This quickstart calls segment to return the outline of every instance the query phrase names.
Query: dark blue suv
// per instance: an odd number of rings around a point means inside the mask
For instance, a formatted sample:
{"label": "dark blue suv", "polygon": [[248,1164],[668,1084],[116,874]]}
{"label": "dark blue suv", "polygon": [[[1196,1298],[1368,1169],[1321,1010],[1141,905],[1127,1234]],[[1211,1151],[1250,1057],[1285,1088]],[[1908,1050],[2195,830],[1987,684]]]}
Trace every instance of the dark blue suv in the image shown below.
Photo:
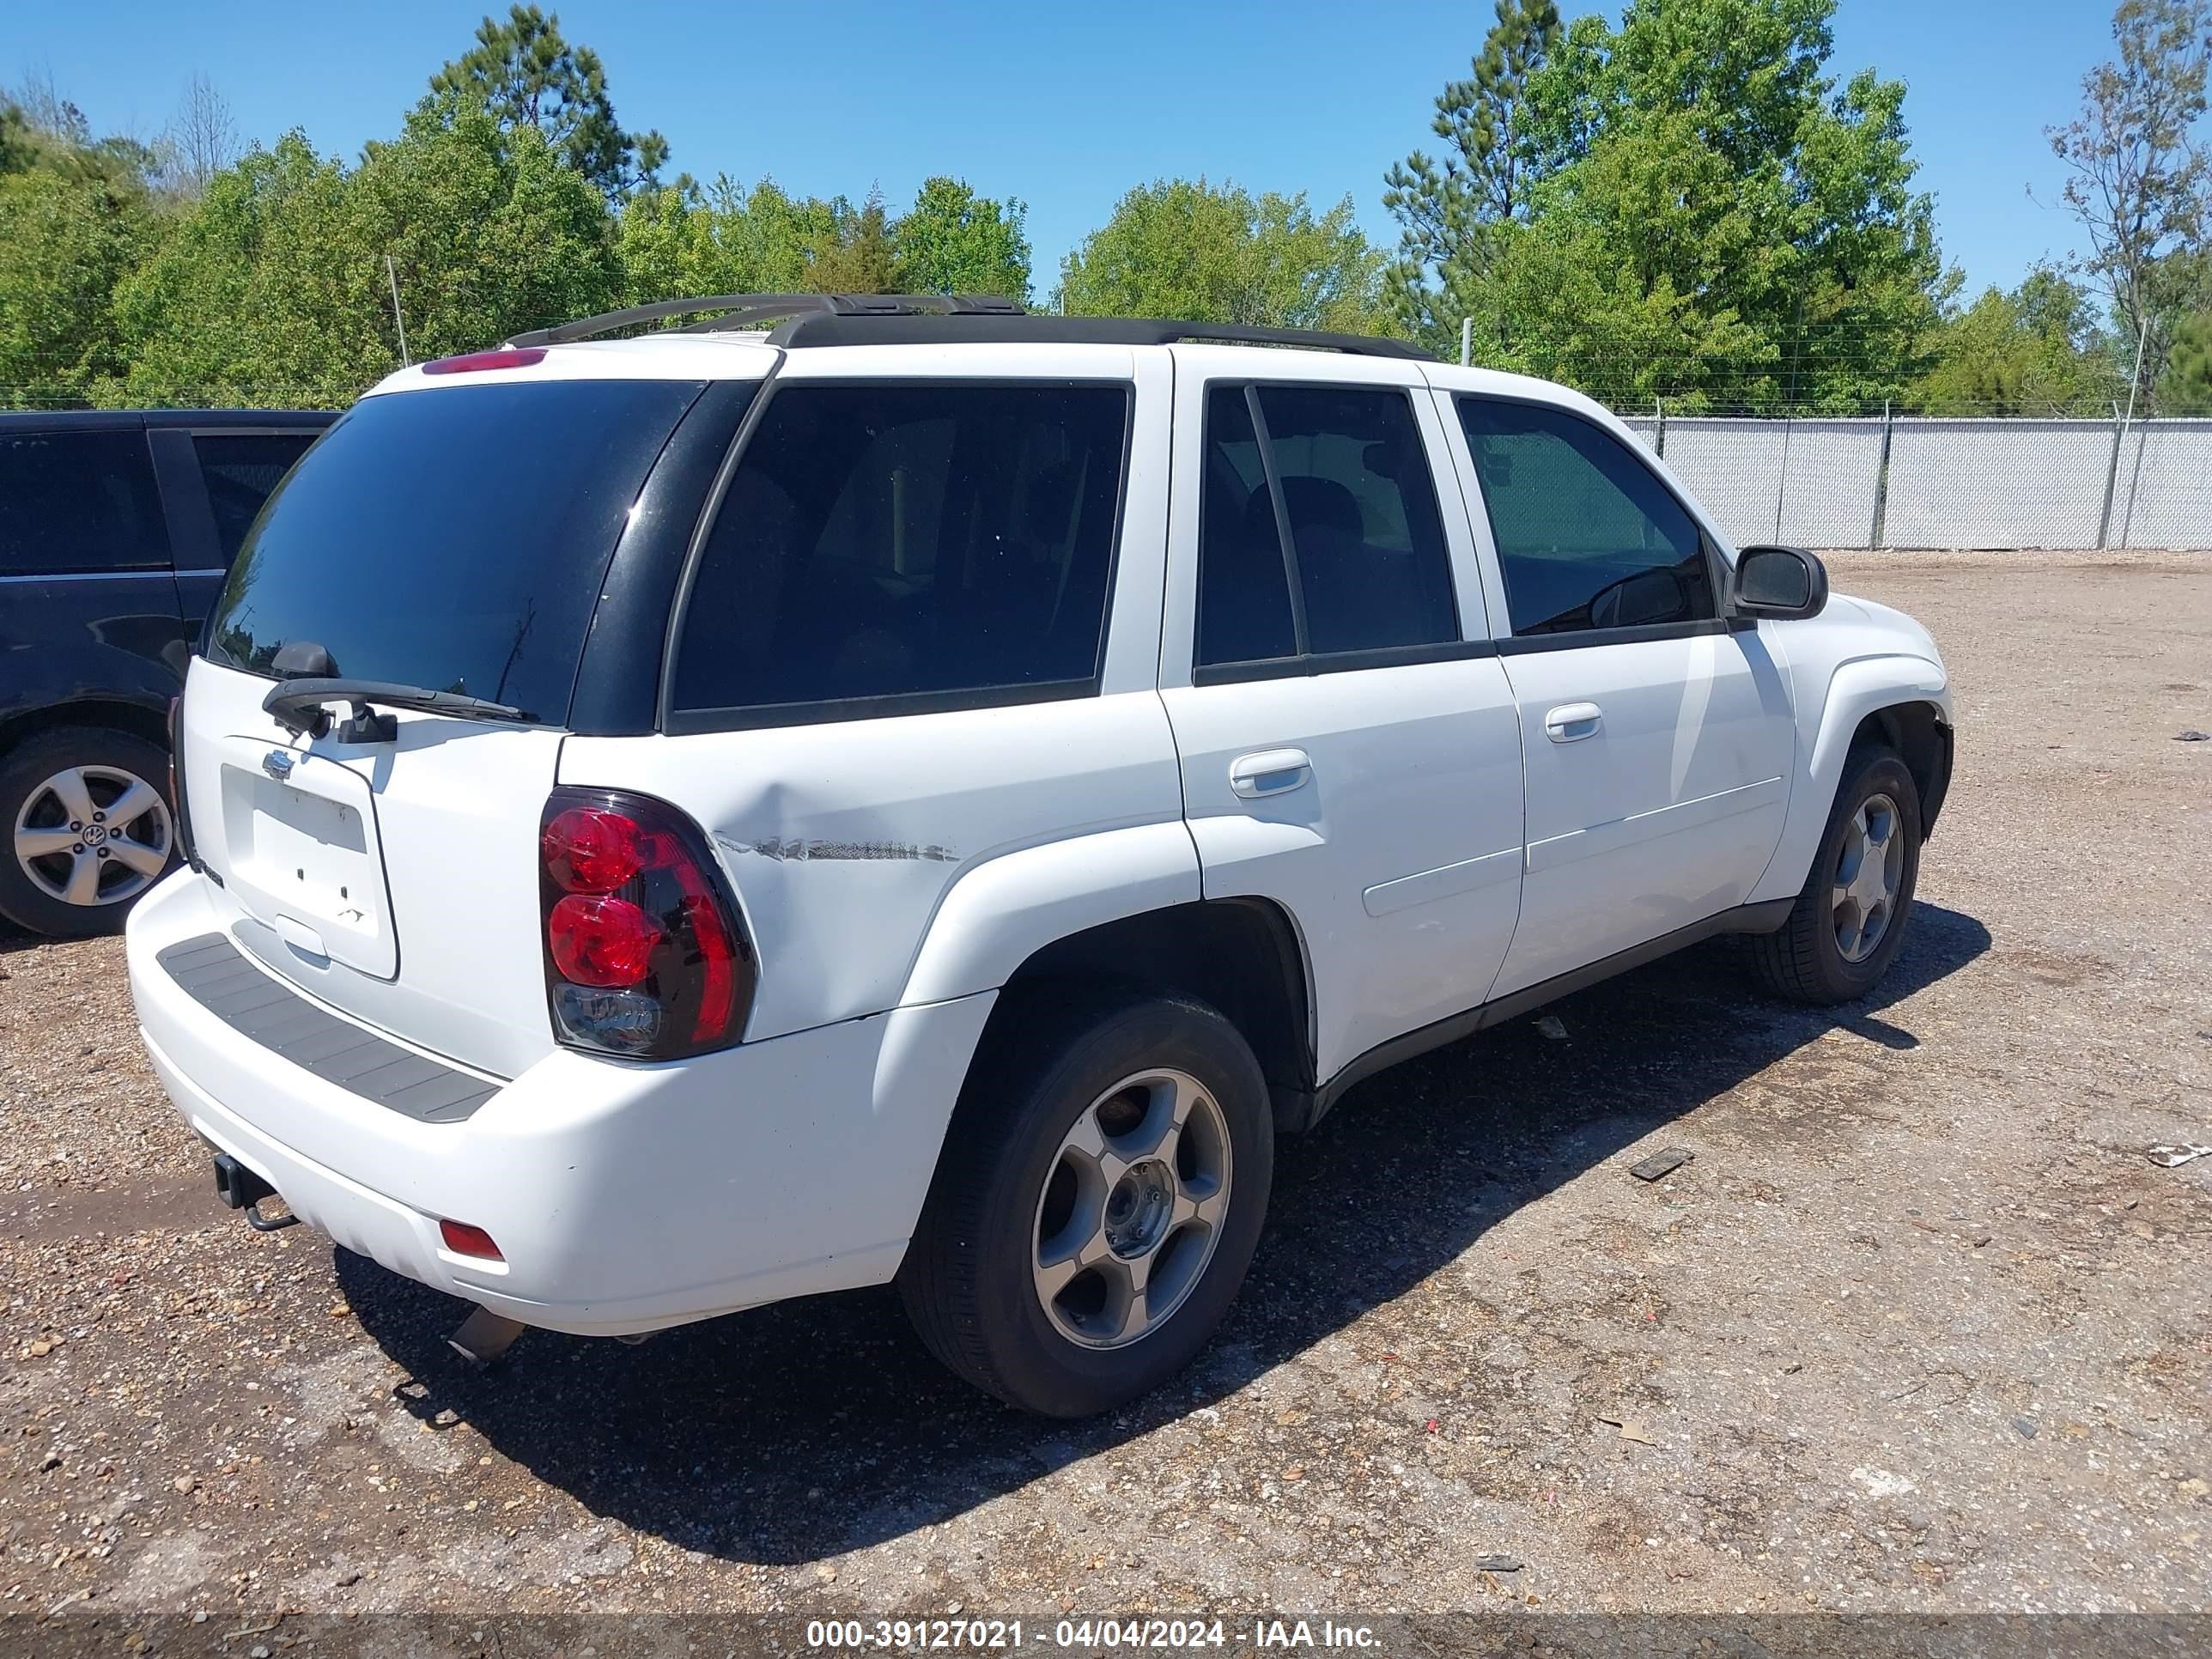
{"label": "dark blue suv", "polygon": [[168,799],[167,713],[208,610],[264,500],[334,416],[327,412],[252,411],[0,413],[0,916],[34,932],[67,937],[119,931],[129,905],[174,862],[177,838]]}

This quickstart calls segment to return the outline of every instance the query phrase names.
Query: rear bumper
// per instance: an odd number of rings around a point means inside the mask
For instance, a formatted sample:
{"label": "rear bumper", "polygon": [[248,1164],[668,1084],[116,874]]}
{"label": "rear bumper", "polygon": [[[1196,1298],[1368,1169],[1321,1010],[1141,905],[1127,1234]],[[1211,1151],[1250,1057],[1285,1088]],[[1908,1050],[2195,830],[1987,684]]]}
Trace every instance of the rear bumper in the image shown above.
{"label": "rear bumper", "polygon": [[[994,995],[985,994],[800,1032],[684,1061],[633,1066],[555,1048],[459,1121],[428,1122],[348,1091],[246,1037],[188,995],[155,958],[162,948],[224,927],[208,882],[187,871],[170,877],[136,908],[128,927],[129,971],[142,1031],[164,1087],[198,1133],[267,1179],[307,1223],[390,1269],[530,1325],[586,1334],[630,1334],[798,1295],[882,1282],[896,1271],[924,1197],[951,1111]],[[507,1258],[498,1265],[453,1255],[440,1242],[440,1218],[483,1227]]]}

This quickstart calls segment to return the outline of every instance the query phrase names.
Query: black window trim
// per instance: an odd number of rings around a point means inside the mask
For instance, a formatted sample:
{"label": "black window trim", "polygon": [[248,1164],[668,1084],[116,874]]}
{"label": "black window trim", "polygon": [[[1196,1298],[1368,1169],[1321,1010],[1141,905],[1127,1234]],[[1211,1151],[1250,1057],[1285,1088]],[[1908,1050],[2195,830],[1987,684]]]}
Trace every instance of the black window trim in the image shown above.
{"label": "black window trim", "polygon": [[1526,635],[1510,632],[1495,638],[1501,655],[1518,655],[1612,644],[1633,644],[1741,631],[1741,620],[1730,616],[1730,570],[1705,524],[1703,516],[1652,463],[1652,457],[1633,441],[1622,444],[1617,435],[1570,405],[1547,398],[1450,389],[1455,419],[1491,537],[1491,550],[1498,577],[1507,625],[1511,628],[1510,593],[1506,586],[1504,560],[1480,463],[1459,413],[1461,404],[1471,402],[1532,408],[1571,418],[1620,446],[1684,514],[1697,533],[1717,614],[1713,617],[1668,623],[1598,628]]}
{"label": "black window trim", "polygon": [[[874,374],[780,378],[781,358],[762,381],[734,437],[692,533],[665,640],[656,727],[665,736],[687,736],[1007,707],[1101,696],[1111,640],[1133,453],[1137,387],[1134,376],[935,375]],[[915,387],[1114,388],[1123,398],[1121,469],[1111,526],[1098,641],[1092,674],[1081,678],[851,698],[678,710],[673,705],[677,659],[700,566],[723,501],[765,414],[785,388]]]}
{"label": "black window trim", "polygon": [[[1194,566],[1190,667],[1192,685],[1202,687],[1483,658],[1498,654],[1493,640],[1468,640],[1442,495],[1413,394],[1421,386],[1364,380],[1250,379],[1228,374],[1200,382],[1200,533]],[[1302,578],[1260,392],[1279,386],[1285,389],[1396,392],[1403,396],[1419,441],[1445,554],[1448,594],[1456,639],[1320,654],[1310,650]],[[1202,665],[1197,659],[1203,633],[1203,523],[1204,458],[1211,441],[1210,405],[1215,390],[1243,388],[1271,498],[1291,607],[1295,650],[1293,656]]]}

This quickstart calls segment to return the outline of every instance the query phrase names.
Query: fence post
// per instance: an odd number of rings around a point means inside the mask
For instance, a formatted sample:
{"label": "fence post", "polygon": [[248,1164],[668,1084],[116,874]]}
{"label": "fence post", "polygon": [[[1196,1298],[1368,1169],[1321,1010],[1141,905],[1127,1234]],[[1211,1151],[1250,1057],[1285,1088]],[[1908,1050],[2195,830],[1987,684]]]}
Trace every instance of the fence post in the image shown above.
{"label": "fence post", "polygon": [[2130,546],[2133,510],[2136,501],[2140,482],[2140,476],[2147,436],[2144,428],[2135,427],[2130,421],[2130,433],[2136,443],[2136,453],[2130,469],[2130,488],[2123,516],[2119,547],[2124,550]]}
{"label": "fence post", "polygon": [[1885,399],[1872,520],[1869,545],[1869,550],[1880,550],[1884,544],[1887,487],[1893,444],[1893,423],[1891,402]]}
{"label": "fence post", "polygon": [[2097,547],[2100,550],[2108,547],[2112,514],[2116,490],[2117,475],[2124,440],[2125,423],[2116,399],[2112,406],[2115,423],[2112,445],[2097,539]]}
{"label": "fence post", "polygon": [[1666,428],[1663,398],[1655,396],[1655,413],[1654,452],[1656,456],[1663,459]]}

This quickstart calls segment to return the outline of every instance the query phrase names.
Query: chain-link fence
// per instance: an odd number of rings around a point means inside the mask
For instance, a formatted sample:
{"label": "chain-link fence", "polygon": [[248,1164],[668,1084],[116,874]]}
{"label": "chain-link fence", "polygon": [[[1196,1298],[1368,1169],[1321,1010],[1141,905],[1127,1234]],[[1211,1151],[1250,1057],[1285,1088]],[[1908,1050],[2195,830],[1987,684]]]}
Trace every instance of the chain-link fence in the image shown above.
{"label": "chain-link fence", "polygon": [[2212,548],[2212,419],[2111,420],[1876,416],[1872,418],[1672,416],[1661,412],[1629,416],[1628,423],[1698,496],[1732,541],[1841,548]]}

